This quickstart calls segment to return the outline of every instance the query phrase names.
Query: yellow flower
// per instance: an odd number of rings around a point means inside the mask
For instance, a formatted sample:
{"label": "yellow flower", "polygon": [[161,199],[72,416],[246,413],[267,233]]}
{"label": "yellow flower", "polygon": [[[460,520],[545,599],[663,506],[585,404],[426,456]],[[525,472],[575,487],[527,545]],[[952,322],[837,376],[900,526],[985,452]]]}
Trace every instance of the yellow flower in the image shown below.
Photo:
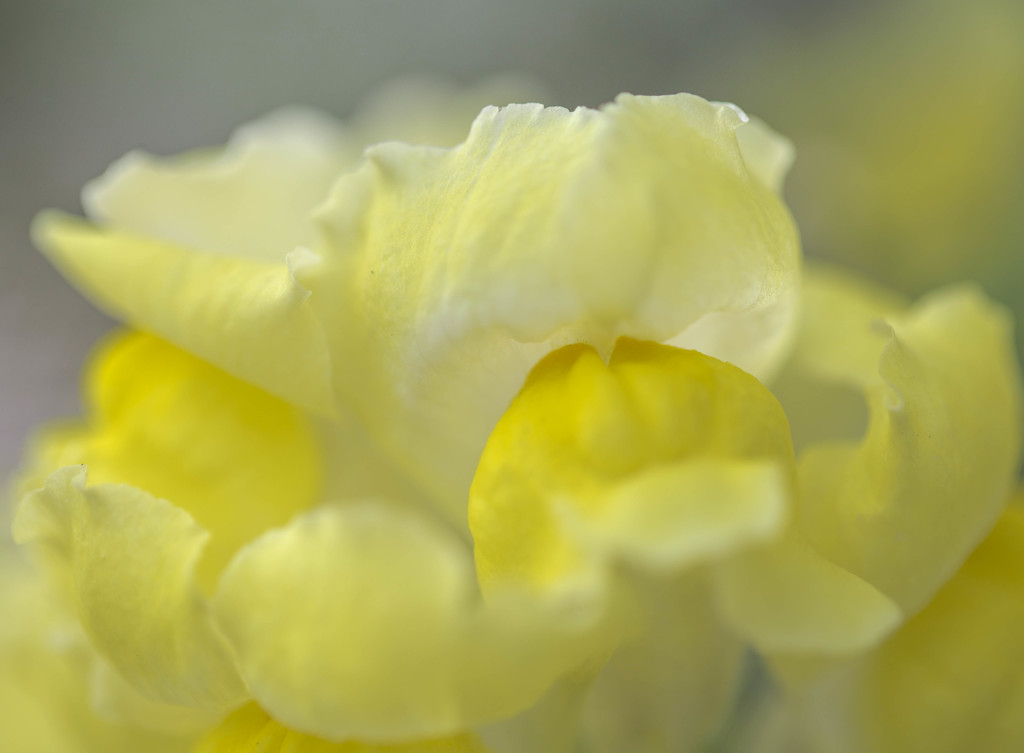
{"label": "yellow flower", "polygon": [[[565,751],[581,740],[594,752],[698,750],[716,736],[741,684],[744,651],[754,648],[796,693],[852,652],[868,652],[927,605],[999,519],[1015,471],[1020,439],[1018,380],[1005,314],[973,289],[949,289],[910,306],[834,272],[814,269],[802,287],[797,233],[778,192],[792,155],[788,143],[735,108],[689,96],[621,98],[599,110],[514,106],[484,109],[456,147],[378,144],[354,165],[349,132],[309,115],[277,116],[240,132],[225,152],[165,163],[131,156],[85,192],[92,223],[47,213],[35,227],[40,245],[83,291],[138,330],[116,336],[96,354],[87,381],[87,416],[40,433],[27,456],[13,532],[43,565],[105,668],[109,715],[126,724],[176,732],[197,751]],[[852,391],[863,390],[871,412],[865,431],[849,408]]]}

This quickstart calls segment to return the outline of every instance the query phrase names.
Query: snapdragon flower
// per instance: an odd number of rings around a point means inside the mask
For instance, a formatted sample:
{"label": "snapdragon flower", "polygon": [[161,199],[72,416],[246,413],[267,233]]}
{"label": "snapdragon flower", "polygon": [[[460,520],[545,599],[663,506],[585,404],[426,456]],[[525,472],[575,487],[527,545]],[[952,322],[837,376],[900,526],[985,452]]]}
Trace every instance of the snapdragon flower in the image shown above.
{"label": "snapdragon flower", "polygon": [[[920,619],[1004,513],[1019,453],[1019,383],[1006,313],[973,288],[950,288],[910,305],[828,269],[803,272],[796,229],[778,193],[793,153],[788,142],[736,108],[690,96],[622,97],[598,110],[516,105],[482,110],[462,142],[448,148],[384,142],[355,157],[359,133],[307,113],[281,113],[241,130],[223,152],[168,161],[132,154],[84,191],[88,221],[47,212],[34,227],[38,245],[80,289],[132,329],[108,340],[90,362],[86,417],[44,430],[33,440],[20,478],[14,537],[36,557],[81,644],[97,712],[124,726],[123,750],[143,728],[174,750],[229,751],[698,751],[720,735],[744,681],[744,655],[759,653],[796,705],[829,682],[870,687],[874,674],[843,679],[849,657],[871,657]],[[865,428],[847,415],[858,389],[871,411]]]}

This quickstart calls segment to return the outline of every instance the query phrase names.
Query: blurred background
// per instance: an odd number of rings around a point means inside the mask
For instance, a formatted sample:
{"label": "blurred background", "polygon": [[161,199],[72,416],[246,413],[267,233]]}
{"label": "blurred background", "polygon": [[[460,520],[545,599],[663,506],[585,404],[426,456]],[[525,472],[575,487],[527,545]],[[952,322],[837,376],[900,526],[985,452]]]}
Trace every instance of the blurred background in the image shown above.
{"label": "blurred background", "polygon": [[127,150],[139,147],[161,154],[222,142],[236,125],[283,104],[308,104],[345,118],[384,83],[409,74],[436,74],[464,87],[507,72],[534,79],[552,105],[598,105],[622,91],[649,94],[689,91],[713,99],[734,101],[794,140],[798,157],[786,189],[809,255],[836,259],[911,294],[958,279],[972,279],[1024,316],[1024,2],[1017,0],[845,2],[820,0],[229,0],[142,2],[135,0],[0,0],[0,474],[15,466],[25,435],[35,423],[78,412],[77,375],[85,354],[111,323],[84,301],[32,250],[27,233],[32,216],[45,206],[79,211],[79,188]]}

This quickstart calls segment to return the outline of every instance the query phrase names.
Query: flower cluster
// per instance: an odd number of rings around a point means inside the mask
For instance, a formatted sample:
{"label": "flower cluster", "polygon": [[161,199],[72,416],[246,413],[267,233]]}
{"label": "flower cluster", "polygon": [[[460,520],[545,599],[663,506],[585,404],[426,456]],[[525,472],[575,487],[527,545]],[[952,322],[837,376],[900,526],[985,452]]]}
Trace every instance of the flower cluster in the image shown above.
{"label": "flower cluster", "polygon": [[133,152],[83,191],[88,220],[45,212],[33,228],[38,247],[87,297],[128,326],[99,346],[85,375],[86,416],[41,430],[31,443],[17,481],[14,539],[31,555],[37,574],[5,560],[1,594],[8,620],[1,637],[0,722],[16,751],[567,753],[809,750],[849,753],[1015,751],[1024,746],[1024,673],[1014,659],[1023,649],[1024,511],[1011,502],[1019,455],[1020,387],[1008,315],[972,286],[948,288],[911,303],[833,268],[803,268],[796,228],[779,194],[793,151],[788,142],[735,107],[690,96],[623,96],[599,110],[517,105],[482,110],[465,136],[450,121],[468,98],[391,120],[396,140],[362,149],[388,128],[370,118],[346,127],[307,111],[279,112],[240,130],[223,150],[163,159]]}

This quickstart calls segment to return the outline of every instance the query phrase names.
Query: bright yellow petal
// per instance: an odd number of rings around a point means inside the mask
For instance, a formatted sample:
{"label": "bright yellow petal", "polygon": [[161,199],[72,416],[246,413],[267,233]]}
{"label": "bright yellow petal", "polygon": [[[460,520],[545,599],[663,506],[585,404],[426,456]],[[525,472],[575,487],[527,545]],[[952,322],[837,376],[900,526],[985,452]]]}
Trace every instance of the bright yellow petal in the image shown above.
{"label": "bright yellow petal", "polygon": [[[812,447],[803,454],[800,465],[802,496],[799,524],[812,546],[825,557],[880,589],[911,615],[925,605],[995,524],[1016,476],[1020,443],[1020,385],[1008,315],[971,288],[943,290],[923,299],[906,313],[889,315],[886,326],[862,319],[862,332],[875,328],[884,333],[875,349],[863,348],[863,360],[878,364],[876,374],[869,380],[866,367],[843,369],[865,386],[871,417],[868,431],[860,445]],[[827,322],[829,308],[817,309],[808,306],[807,316]],[[834,307],[842,295],[835,289],[829,299]]]}
{"label": "bright yellow petal", "polygon": [[537,366],[487,442],[471,489],[469,513],[478,570],[483,586],[509,581],[543,588],[589,570],[595,561],[620,559],[656,572],[674,572],[704,561],[711,561],[777,533],[784,526],[792,487],[793,461],[785,417],[772,395],[749,374],[702,354],[656,344],[621,340],[607,364],[588,346],[571,346],[552,353]]}
{"label": "bright yellow petal", "polygon": [[[317,248],[322,261],[298,272],[331,338],[338,391],[355,405],[372,431],[446,501],[453,520],[463,520],[465,492],[486,437],[531,368],[546,352],[563,344],[585,341],[607,354],[620,335],[686,344],[692,339],[703,349],[758,372],[769,370],[787,342],[795,303],[799,262],[796,232],[781,200],[762,180],[772,169],[747,165],[735,132],[744,119],[737,109],[686,95],[650,98],[624,95],[601,111],[520,105],[482,111],[464,144],[449,150],[386,144],[370,149],[365,167],[342,178],[321,214],[324,236]],[[723,318],[701,325],[702,316]]]}
{"label": "bright yellow petal", "polygon": [[397,742],[455,734],[473,725],[516,714],[537,699],[557,679],[601,650],[604,638],[594,616],[579,604],[566,613],[517,594],[500,594],[482,604],[477,593],[470,553],[459,539],[410,513],[370,504],[324,508],[300,517],[286,528],[266,534],[240,553],[223,576],[214,607],[218,621],[234,648],[243,675],[255,699],[278,720],[296,730],[336,741],[353,740]]}
{"label": "bright yellow petal", "polygon": [[0,748],[11,753],[181,753],[190,749],[189,737],[169,737],[111,723],[97,716],[89,706],[91,653],[60,608],[58,599],[45,581],[18,559],[6,544],[0,544],[0,670]]}
{"label": "bright yellow petal", "polygon": [[135,688],[152,700],[222,712],[240,703],[246,695],[227,648],[211,620],[194,582],[195,569],[208,535],[185,512],[134,487],[110,484],[85,486],[85,469],[79,466],[55,472],[43,488],[23,499],[15,517],[15,541],[32,546],[55,572],[77,606],[79,619],[94,646]]}
{"label": "bright yellow petal", "polygon": [[195,749],[192,753],[487,753],[486,748],[472,735],[464,734],[442,739],[422,740],[409,743],[391,744],[376,744],[351,741],[335,743],[290,730],[273,720],[255,704],[248,704],[234,713],[218,728],[209,734]]}
{"label": "bright yellow petal", "polygon": [[1024,748],[1024,639],[1020,627],[1024,622],[1024,512],[1016,506],[1006,511],[989,537],[927,607],[873,653],[811,691],[805,711],[828,749],[843,753],[959,753],[973,750],[988,753],[1016,753]]}
{"label": "bright yellow petal", "polygon": [[330,413],[334,405],[329,386],[329,363],[322,331],[309,306],[309,292],[296,283],[287,261],[274,262],[201,252],[160,240],[114,229],[106,231],[62,213],[48,212],[37,217],[33,231],[34,242],[78,289],[104,311],[138,328],[152,332],[235,375],[313,411]]}
{"label": "bright yellow petal", "polygon": [[90,483],[128,483],[183,509],[212,535],[197,570],[201,585],[210,592],[222,568],[239,548],[270,527],[281,525],[319,500],[321,474],[320,450],[312,425],[297,409],[150,335],[126,332],[109,339],[94,356],[85,381],[90,414],[82,426],[65,425],[39,434],[31,447],[22,487],[37,488],[56,468],[80,464],[89,466]]}

